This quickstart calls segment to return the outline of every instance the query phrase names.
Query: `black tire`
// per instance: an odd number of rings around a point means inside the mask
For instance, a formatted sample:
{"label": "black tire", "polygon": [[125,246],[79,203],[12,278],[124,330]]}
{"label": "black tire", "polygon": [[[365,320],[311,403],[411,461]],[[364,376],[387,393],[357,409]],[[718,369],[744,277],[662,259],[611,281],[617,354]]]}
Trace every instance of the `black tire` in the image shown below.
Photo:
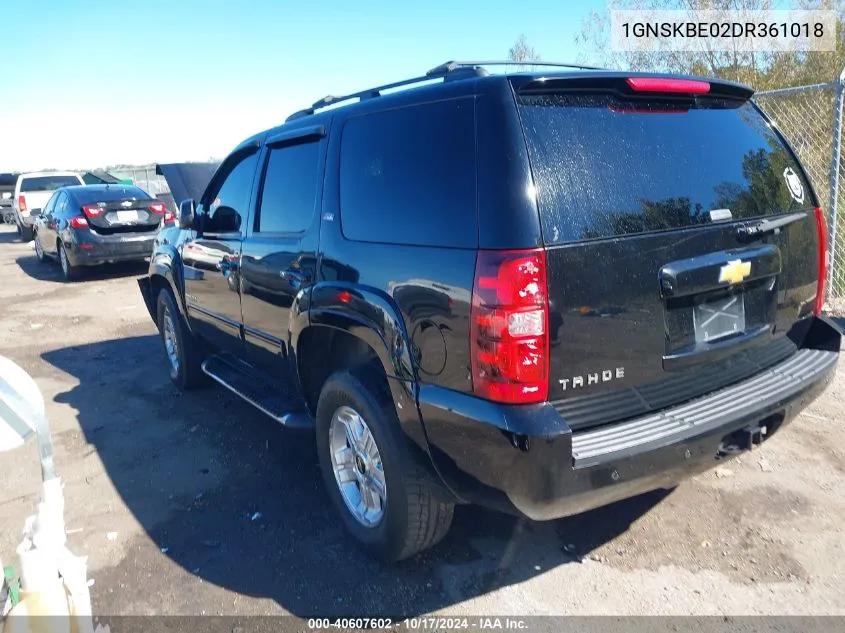
{"label": "black tire", "polygon": [[23,226],[19,226],[19,234],[22,241],[27,243],[33,239],[34,233],[32,227]]}
{"label": "black tire", "polygon": [[58,257],[61,271],[65,280],[70,282],[79,279],[82,275],[82,267],[73,265],[69,258],[64,245],[60,240],[57,244]]}
{"label": "black tire", "polygon": [[[197,388],[205,382],[205,375],[201,368],[203,357],[200,344],[188,330],[183,318],[176,304],[172,291],[168,288],[161,288],[157,298],[157,323],[168,364],[169,374],[172,381],[180,390],[187,391]],[[167,342],[165,333],[166,325],[165,319],[169,316],[172,322],[178,365],[174,366],[167,349]]]}
{"label": "black tire", "polygon": [[35,244],[35,250],[36,256],[39,262],[45,262],[48,258],[45,253],[42,245],[36,231],[33,237]]}
{"label": "black tire", "polygon": [[[435,497],[426,474],[420,471],[408,453],[407,440],[400,428],[394,404],[385,378],[379,367],[365,365],[349,371],[339,372],[331,376],[324,385],[318,403],[316,424],[318,457],[325,485],[347,529],[364,549],[381,560],[393,562],[407,558],[435,545],[447,534],[452,522],[454,506]],[[387,492],[381,519],[374,527],[365,526],[351,512],[345,502],[335,478],[330,450],[330,430],[333,414],[342,406],[352,407],[366,422],[380,453]]]}

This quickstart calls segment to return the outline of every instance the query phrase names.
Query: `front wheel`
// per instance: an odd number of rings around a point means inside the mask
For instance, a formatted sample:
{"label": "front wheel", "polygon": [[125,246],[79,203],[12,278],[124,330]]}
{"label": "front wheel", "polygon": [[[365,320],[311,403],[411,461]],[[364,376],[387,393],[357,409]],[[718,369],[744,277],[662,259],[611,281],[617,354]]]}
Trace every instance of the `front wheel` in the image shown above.
{"label": "front wheel", "polygon": [[167,358],[170,378],[179,389],[187,391],[193,389],[202,384],[205,375],[202,371],[202,356],[199,343],[188,330],[184,320],[176,305],[173,293],[167,288],[162,288],[157,297],[157,322]]}
{"label": "front wheel", "polygon": [[47,258],[40,240],[38,233],[36,232],[34,235],[34,244],[36,256],[39,262],[45,262]]}
{"label": "front wheel", "polygon": [[402,560],[437,544],[447,533],[451,524],[454,506],[436,498],[426,476],[414,463],[399,424],[386,380],[377,367],[365,366],[350,371],[336,373],[326,382],[319,399],[316,424],[318,458],[326,487],[347,529],[364,548],[380,559],[392,562]]}

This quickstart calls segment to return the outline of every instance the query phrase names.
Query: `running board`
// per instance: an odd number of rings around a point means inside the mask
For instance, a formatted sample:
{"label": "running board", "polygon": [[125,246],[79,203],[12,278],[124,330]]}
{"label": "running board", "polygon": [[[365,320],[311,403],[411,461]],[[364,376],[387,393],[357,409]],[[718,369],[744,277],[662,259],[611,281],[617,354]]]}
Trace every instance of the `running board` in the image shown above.
{"label": "running board", "polygon": [[220,355],[215,355],[205,360],[202,365],[202,369],[205,374],[284,426],[292,428],[309,429],[314,428],[314,422],[301,398],[291,386],[273,384],[250,366],[242,361]]}

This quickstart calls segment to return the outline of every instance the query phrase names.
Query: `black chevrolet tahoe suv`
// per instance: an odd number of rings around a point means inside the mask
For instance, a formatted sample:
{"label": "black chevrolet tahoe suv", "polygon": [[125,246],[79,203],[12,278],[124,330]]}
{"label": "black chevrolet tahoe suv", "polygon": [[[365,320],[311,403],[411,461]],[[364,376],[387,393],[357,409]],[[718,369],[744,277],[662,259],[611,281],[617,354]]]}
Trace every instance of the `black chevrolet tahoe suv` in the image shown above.
{"label": "black chevrolet tahoe suv", "polygon": [[781,134],[750,99],[753,90],[727,81],[590,69],[490,73],[492,63],[448,62],[420,77],[340,97],[328,97],[239,145],[219,166],[202,192],[180,204],[178,225],[161,231],[140,290],[162,337],[172,380],[186,390],[210,377],[285,426],[315,430],[317,455],[327,489],[349,532],[371,552],[386,560],[401,560],[437,543],[449,529],[455,504],[476,504],[538,520],[558,518],[680,482],[770,438],[815,398],[832,378],[838,358],[841,331],[821,314],[827,265],[825,220],[806,173]]}

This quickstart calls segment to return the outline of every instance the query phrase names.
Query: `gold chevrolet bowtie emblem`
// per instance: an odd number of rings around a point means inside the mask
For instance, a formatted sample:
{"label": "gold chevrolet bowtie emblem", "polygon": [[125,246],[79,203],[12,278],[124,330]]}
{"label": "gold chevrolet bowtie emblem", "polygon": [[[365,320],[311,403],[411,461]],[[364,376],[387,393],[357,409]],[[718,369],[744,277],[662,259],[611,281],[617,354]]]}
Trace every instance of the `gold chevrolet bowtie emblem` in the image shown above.
{"label": "gold chevrolet bowtie emblem", "polygon": [[720,268],[719,282],[722,283],[736,284],[740,282],[750,275],[751,271],[751,262],[744,262],[741,260],[732,260]]}

